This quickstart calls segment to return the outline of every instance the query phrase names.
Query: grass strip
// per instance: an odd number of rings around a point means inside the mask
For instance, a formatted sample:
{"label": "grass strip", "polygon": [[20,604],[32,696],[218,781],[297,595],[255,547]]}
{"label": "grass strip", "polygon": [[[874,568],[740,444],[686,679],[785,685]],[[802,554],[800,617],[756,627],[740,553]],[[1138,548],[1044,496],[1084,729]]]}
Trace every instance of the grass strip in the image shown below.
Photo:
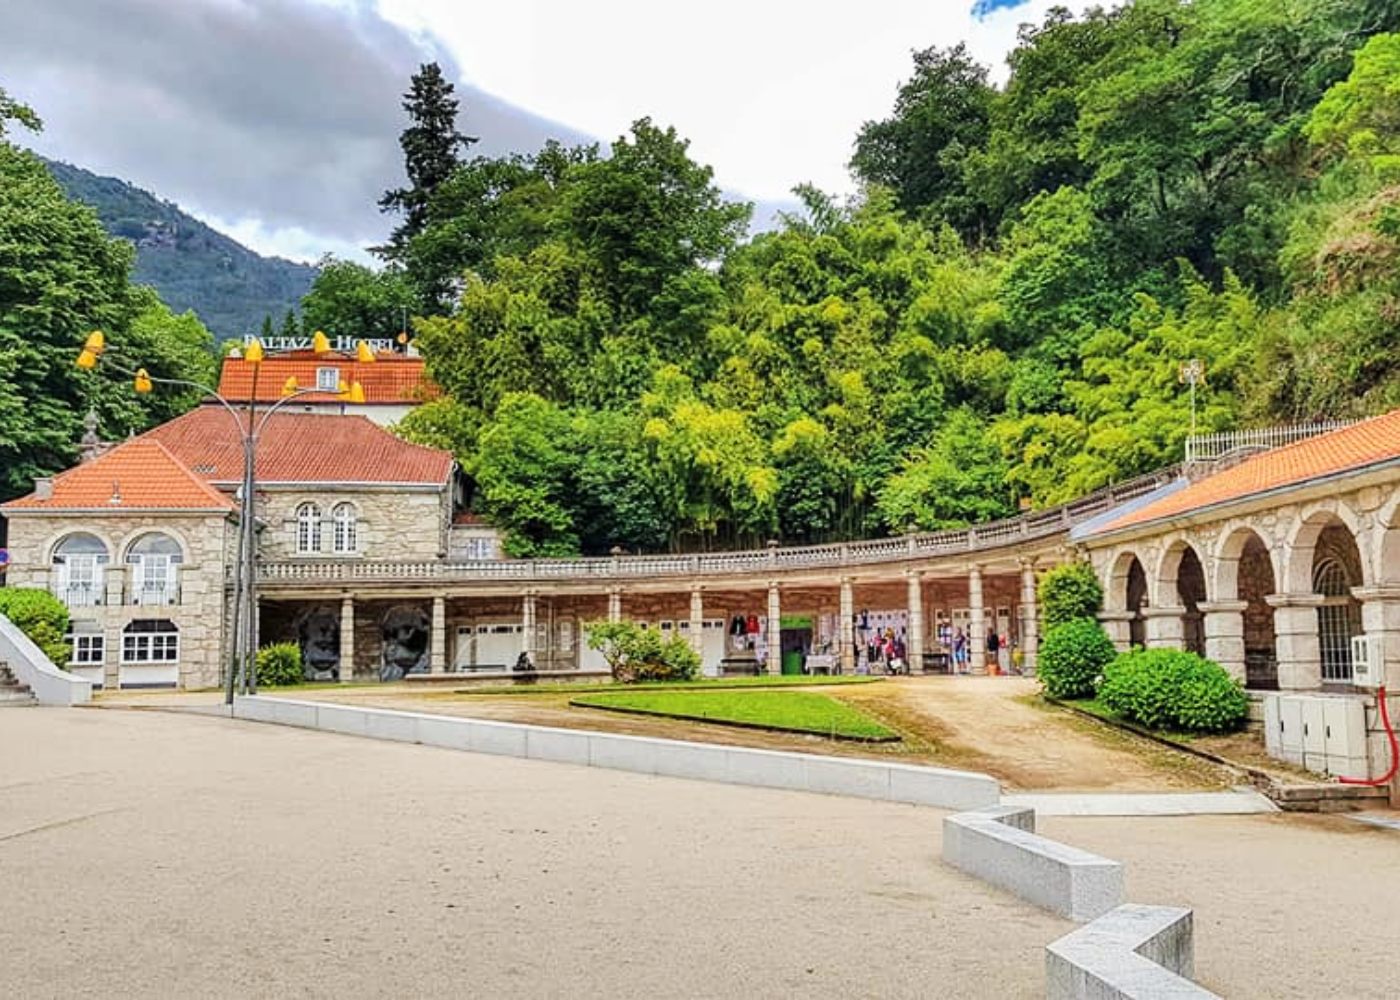
{"label": "grass strip", "polygon": [[565,682],[558,683],[497,685],[453,689],[453,694],[472,695],[507,695],[593,693],[681,690],[716,691],[731,689],[757,689],[829,686],[874,683],[883,681],[883,677],[844,675],[832,676],[786,675],[759,677],[737,677],[724,679],[677,682],[647,682],[630,684],[612,683]]}
{"label": "grass strip", "polygon": [[817,735],[836,739],[875,742],[892,742],[901,739],[897,734],[851,705],[818,693],[792,690],[632,691],[584,695],[570,700],[573,706],[777,731]]}

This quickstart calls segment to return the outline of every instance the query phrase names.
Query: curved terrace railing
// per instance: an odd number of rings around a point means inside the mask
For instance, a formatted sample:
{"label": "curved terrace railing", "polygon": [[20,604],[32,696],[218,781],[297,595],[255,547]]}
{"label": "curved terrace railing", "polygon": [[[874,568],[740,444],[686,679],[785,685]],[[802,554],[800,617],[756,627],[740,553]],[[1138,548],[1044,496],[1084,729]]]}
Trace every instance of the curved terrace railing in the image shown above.
{"label": "curved terrace railing", "polygon": [[1056,507],[964,529],[842,543],[679,555],[647,555],[564,559],[392,561],[272,562],[258,564],[258,580],[267,584],[442,581],[467,582],[629,579],[743,574],[770,570],[850,567],[996,549],[1018,542],[1053,536],[1107,510],[1163,486],[1179,474],[1176,466],[1114,485]]}

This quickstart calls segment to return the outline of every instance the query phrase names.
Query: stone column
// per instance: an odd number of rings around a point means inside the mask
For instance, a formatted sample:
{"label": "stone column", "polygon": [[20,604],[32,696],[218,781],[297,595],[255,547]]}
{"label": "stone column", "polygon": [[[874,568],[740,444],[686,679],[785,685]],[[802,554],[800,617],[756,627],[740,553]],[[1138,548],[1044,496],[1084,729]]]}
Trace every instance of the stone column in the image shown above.
{"label": "stone column", "polygon": [[844,674],[855,673],[855,651],[853,631],[854,625],[854,597],[852,584],[850,578],[842,578],[840,582],[838,619],[837,628],[837,645],[840,669]]}
{"label": "stone column", "polygon": [[981,566],[974,565],[970,568],[968,576],[969,610],[969,630],[968,643],[970,672],[974,674],[983,674],[987,673],[986,654],[986,638],[987,630],[983,600],[983,582]]}
{"label": "stone column", "polygon": [[1163,648],[1184,649],[1184,624],[1183,617],[1187,611],[1183,606],[1145,607],[1140,613],[1145,620],[1145,647],[1150,648]]}
{"label": "stone column", "polygon": [[441,674],[446,672],[446,623],[445,600],[441,595],[433,598],[431,625],[429,671],[433,674]]}
{"label": "stone column", "polygon": [[347,595],[342,598],[339,627],[339,645],[338,678],[341,682],[350,682],[354,677],[355,626],[355,610],[353,597]]}
{"label": "stone column", "polygon": [[781,612],[779,583],[771,580],[768,587],[767,606],[767,632],[768,658],[765,666],[767,673],[774,674],[781,672]]}
{"label": "stone column", "polygon": [[1274,622],[1279,690],[1315,690],[1321,687],[1321,659],[1318,611],[1324,597],[1314,594],[1278,594],[1265,596],[1265,601],[1274,609]]}
{"label": "stone column", "polygon": [[1131,647],[1131,622],[1137,615],[1132,611],[1103,611],[1098,614],[1098,619],[1119,652],[1128,652]]}
{"label": "stone column", "polygon": [[622,596],[620,588],[611,588],[608,593],[608,622],[615,623],[622,621]]}
{"label": "stone column", "polygon": [[530,662],[534,665],[537,643],[537,632],[536,628],[537,610],[537,597],[533,591],[527,591],[522,599],[522,650],[528,657]]}
{"label": "stone column", "polygon": [[703,597],[702,592],[698,587],[691,590],[690,596],[689,619],[690,643],[695,652],[703,656]]}
{"label": "stone column", "polygon": [[1247,679],[1246,674],[1243,613],[1248,606],[1248,601],[1230,601],[1204,602],[1197,605],[1203,614],[1203,623],[1206,658],[1219,663],[1233,677],[1243,682]]}
{"label": "stone column", "polygon": [[1388,689],[1400,692],[1400,586],[1387,587],[1353,588],[1352,595],[1362,602],[1361,617],[1363,634],[1382,636],[1383,658]]}
{"label": "stone column", "polygon": [[923,672],[924,658],[924,618],[921,579],[917,570],[909,570],[907,574],[907,592],[908,626],[907,643],[908,669],[911,674]]}
{"label": "stone column", "polygon": [[127,593],[126,588],[127,580],[132,576],[128,566],[108,564],[101,567],[102,575],[101,594],[97,595],[99,600],[109,606],[120,606],[124,603],[130,604],[136,595]]}
{"label": "stone column", "polygon": [[1024,560],[1020,563],[1021,569],[1021,624],[1020,649],[1022,656],[1022,672],[1027,675],[1034,675],[1038,658],[1039,630],[1037,584],[1033,560]]}

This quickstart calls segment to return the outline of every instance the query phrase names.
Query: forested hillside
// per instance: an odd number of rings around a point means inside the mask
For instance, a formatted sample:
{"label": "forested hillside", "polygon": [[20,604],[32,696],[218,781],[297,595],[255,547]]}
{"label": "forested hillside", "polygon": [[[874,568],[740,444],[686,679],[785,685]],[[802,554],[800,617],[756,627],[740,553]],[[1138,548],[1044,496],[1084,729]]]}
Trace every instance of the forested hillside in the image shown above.
{"label": "forested hillside", "polygon": [[131,241],[137,249],[132,280],[153,286],[165,302],[178,311],[193,310],[220,341],[258,332],[266,316],[280,321],[308,291],[316,274],[315,267],[278,258],[263,257],[155,196],[118,178],[101,176],[68,164],[45,160],[45,164],[71,198],[94,208],[108,234]]}
{"label": "forested hillside", "polygon": [[1179,365],[1199,357],[1208,375],[1197,394],[1200,430],[1376,412],[1400,404],[1400,270],[1400,6],[1385,0],[1145,0],[1076,17],[1060,10],[1022,31],[1003,87],[961,49],[919,51],[887,117],[867,123],[852,140],[861,195],[848,205],[804,187],[802,216],[745,244],[746,207],[727,204],[676,133],[641,120],[603,158],[597,149],[549,147],[533,158],[459,160],[463,138],[432,123],[454,121],[440,82],[415,77],[403,142],[410,185],[385,200],[410,207],[385,254],[389,269],[348,282],[366,299],[408,287],[418,300],[417,342],[447,397],[414,413],[403,432],[453,449],[475,482],[475,506],[508,530],[516,554],[701,547],[829,539],[956,525],[1049,504],[1180,459],[1191,417]]}
{"label": "forested hillside", "polygon": [[[75,462],[85,413],[97,413],[99,434],[106,440],[119,439],[183,412],[198,401],[198,394],[173,388],[142,396],[133,391],[131,369],[144,367],[151,376],[209,383],[214,374],[213,338],[193,312],[175,314],[151,288],[132,283],[133,250],[129,242],[108,236],[91,209],[68,198],[38,157],[9,142],[12,129],[37,130],[43,126],[36,113],[0,89],[0,503],[31,490],[34,478],[63,470]],[[101,329],[115,347],[95,370],[83,371],[74,365],[79,351],[92,330]]]}

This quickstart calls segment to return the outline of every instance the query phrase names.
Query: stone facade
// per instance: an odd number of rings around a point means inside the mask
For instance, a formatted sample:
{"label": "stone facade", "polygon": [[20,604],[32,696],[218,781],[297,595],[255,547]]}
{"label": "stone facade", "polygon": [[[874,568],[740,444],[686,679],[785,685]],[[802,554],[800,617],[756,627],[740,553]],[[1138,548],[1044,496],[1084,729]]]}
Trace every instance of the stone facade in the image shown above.
{"label": "stone facade", "polygon": [[[340,560],[357,558],[404,561],[429,561],[444,558],[447,546],[447,528],[450,515],[449,495],[445,486],[341,487],[319,484],[259,488],[259,517],[265,526],[259,540],[259,555],[264,561],[325,558]],[[298,546],[298,510],[311,503],[319,513],[319,547],[313,552],[302,552]],[[336,529],[334,513],[341,504],[349,504],[355,516],[355,545],[349,553],[335,551]]]}
{"label": "stone facade", "polygon": [[[231,565],[236,547],[236,528],[231,519],[215,515],[140,514],[133,512],[101,516],[74,514],[17,514],[9,518],[9,545],[12,561],[7,584],[58,592],[58,575],[53,560],[55,547],[66,537],[79,532],[96,536],[108,550],[100,603],[70,608],[75,630],[104,636],[102,662],[79,671],[110,690],[124,683],[153,683],[158,671],[123,663],[123,631],[135,621],[168,620],[179,632],[177,684],[184,689],[217,686],[228,625],[223,597],[226,567]],[[176,573],[176,600],[172,604],[142,605],[133,603],[132,572],[125,558],[133,543],[153,532],[163,533],[178,542],[182,557]]]}

